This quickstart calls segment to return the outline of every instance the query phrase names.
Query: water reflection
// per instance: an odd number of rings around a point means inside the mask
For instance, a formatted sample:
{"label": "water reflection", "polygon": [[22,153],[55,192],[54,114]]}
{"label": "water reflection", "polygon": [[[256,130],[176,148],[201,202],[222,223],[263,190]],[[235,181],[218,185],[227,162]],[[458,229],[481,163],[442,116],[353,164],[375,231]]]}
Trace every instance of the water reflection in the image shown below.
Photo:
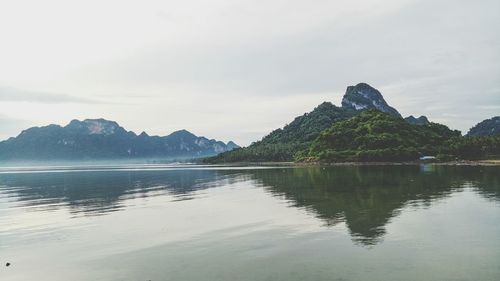
{"label": "water reflection", "polygon": [[498,200],[500,198],[499,169],[492,167],[444,167],[436,166],[423,168],[416,166],[361,166],[359,167],[326,167],[287,169],[282,169],[279,173],[275,171],[255,171],[253,175],[269,192],[277,196],[284,197],[291,202],[291,206],[308,209],[328,225],[334,225],[340,222],[345,222],[354,241],[366,245],[372,245],[378,243],[386,232],[385,226],[404,206],[425,207],[430,206],[434,201],[444,198],[466,186],[475,187],[479,193],[486,197]]}
{"label": "water reflection", "polygon": [[37,211],[67,208],[72,215],[101,215],[127,208],[132,198],[171,195],[177,200],[185,200],[194,198],[196,191],[243,181],[265,189],[269,194],[287,202],[290,207],[305,209],[331,227],[344,221],[354,242],[363,245],[373,245],[380,242],[386,232],[385,225],[406,206],[419,207],[426,207],[443,198],[466,187],[470,187],[486,198],[493,200],[500,200],[500,171],[499,167],[383,166],[360,167],[324,167],[257,169],[236,170],[228,169],[194,169],[151,171],[120,171],[44,173],[0,174],[0,202],[8,202],[8,207],[27,207]]}
{"label": "water reflection", "polygon": [[186,200],[191,199],[190,194],[195,191],[230,183],[237,179],[236,172],[231,173],[231,177],[225,173],[214,170],[201,170],[195,169],[161,171],[122,171],[82,172],[42,173],[0,174],[0,198],[4,197],[13,199],[18,203],[18,207],[34,207],[36,211],[57,209],[66,206],[72,214],[91,215],[100,215],[120,210],[126,207],[127,202],[131,199],[142,197],[159,196],[167,194],[173,195],[176,200]]}

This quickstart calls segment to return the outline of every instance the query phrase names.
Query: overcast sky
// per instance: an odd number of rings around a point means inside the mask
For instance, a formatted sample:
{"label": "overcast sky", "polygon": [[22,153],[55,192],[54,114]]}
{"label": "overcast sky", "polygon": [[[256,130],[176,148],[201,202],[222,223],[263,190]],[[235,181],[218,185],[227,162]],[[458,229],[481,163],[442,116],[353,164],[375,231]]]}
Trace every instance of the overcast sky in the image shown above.
{"label": "overcast sky", "polygon": [[233,140],[242,145],[247,145],[327,100],[339,105],[346,86],[365,81],[381,91],[388,103],[405,115],[426,115],[431,120],[465,132],[477,122],[500,114],[500,0],[387,0],[383,1],[323,0],[310,1],[276,0],[223,0],[132,1],[0,0],[0,140],[16,135],[24,128],[52,123],[66,125],[71,119],[102,118],[114,120],[130,131],[164,135],[180,129],[186,129],[196,134],[225,141]]}

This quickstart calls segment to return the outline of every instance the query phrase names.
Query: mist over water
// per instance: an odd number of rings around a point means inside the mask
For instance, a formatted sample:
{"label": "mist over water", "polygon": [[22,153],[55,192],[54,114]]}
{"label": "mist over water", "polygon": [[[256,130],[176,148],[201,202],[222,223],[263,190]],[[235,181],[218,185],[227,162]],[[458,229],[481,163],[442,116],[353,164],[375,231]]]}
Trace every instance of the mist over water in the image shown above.
{"label": "mist over water", "polygon": [[0,280],[498,280],[500,276],[500,192],[500,167],[399,166],[299,167],[248,167],[173,165],[130,165],[67,166],[28,168],[4,167],[0,169],[0,262],[13,265],[0,268]]}

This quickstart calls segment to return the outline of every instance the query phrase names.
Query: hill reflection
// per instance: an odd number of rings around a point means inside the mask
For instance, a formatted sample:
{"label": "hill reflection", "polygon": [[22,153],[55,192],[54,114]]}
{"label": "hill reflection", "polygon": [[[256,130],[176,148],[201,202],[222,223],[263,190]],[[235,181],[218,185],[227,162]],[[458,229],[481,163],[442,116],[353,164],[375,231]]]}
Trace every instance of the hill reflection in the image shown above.
{"label": "hill reflection", "polygon": [[254,171],[252,176],[273,195],[286,198],[293,207],[304,208],[310,211],[330,226],[341,222],[345,222],[354,241],[366,245],[377,244],[386,232],[385,227],[389,220],[398,214],[403,207],[408,205],[425,207],[430,205],[435,201],[445,198],[454,192],[466,187],[474,188],[477,192],[487,198],[499,201],[500,195],[500,169],[496,167],[475,167],[413,166],[341,166],[337,167],[322,167],[283,169],[279,172],[266,170]]}
{"label": "hill reflection", "polygon": [[380,242],[386,232],[385,225],[406,206],[426,207],[464,188],[471,188],[480,195],[491,200],[500,200],[500,167],[390,166],[341,166],[339,167],[314,167],[236,170],[226,169],[188,169],[156,171],[114,171],[84,172],[0,174],[0,203],[6,200],[22,207],[30,207],[35,210],[51,210],[65,207],[74,215],[95,216],[125,209],[133,198],[170,195],[176,200],[185,200],[193,198],[197,191],[244,181],[261,187],[271,195],[287,201],[290,207],[305,209],[329,226],[345,223],[354,242],[363,245],[373,245]]}
{"label": "hill reflection", "polygon": [[49,210],[67,206],[71,214],[96,215],[101,215],[125,208],[128,200],[133,198],[159,196],[169,194],[174,196],[175,200],[188,200],[194,191],[231,183],[236,179],[218,171],[208,170],[188,169],[184,170],[148,171],[101,171],[83,172],[0,174],[0,197],[14,198],[20,206],[29,207],[34,207],[38,210]]}

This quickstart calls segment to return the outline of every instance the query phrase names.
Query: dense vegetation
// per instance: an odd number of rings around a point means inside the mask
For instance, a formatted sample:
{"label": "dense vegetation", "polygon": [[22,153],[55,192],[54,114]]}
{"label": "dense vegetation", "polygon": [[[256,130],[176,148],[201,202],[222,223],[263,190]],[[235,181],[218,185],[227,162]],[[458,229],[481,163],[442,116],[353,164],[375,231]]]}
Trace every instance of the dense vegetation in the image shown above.
{"label": "dense vegetation", "polygon": [[296,118],[292,122],[281,129],[277,129],[266,136],[260,141],[254,143],[248,147],[235,150],[223,153],[217,156],[205,159],[205,162],[212,163],[239,162],[258,162],[281,161],[293,161],[297,155],[302,155],[302,152],[308,150],[312,143],[319,135],[323,131],[336,122],[347,119],[356,115],[365,110],[376,109],[380,111],[388,113],[394,116],[401,117],[400,113],[395,109],[388,105],[379,91],[364,82],[359,84],[347,87],[346,93],[342,100],[342,107],[338,107],[329,102],[325,102],[321,104],[312,111]]}
{"label": "dense vegetation", "polygon": [[493,135],[491,136],[468,136],[450,139],[449,141],[445,142],[440,151],[439,156],[441,160],[445,160],[456,159],[454,158],[469,160],[492,159],[500,159],[500,135]]}
{"label": "dense vegetation", "polygon": [[345,161],[399,161],[414,160],[424,155],[437,155],[444,144],[451,139],[460,137],[460,132],[450,130],[444,125],[433,123],[426,125],[413,125],[400,118],[375,110],[368,110],[353,118],[333,124],[330,128],[322,132],[314,142],[309,150],[298,155],[298,160],[308,159],[332,162]]}
{"label": "dense vegetation", "polygon": [[303,143],[310,142],[316,139],[320,132],[329,127],[335,122],[341,120],[354,116],[356,112],[345,110],[328,102],[324,102],[318,106],[312,111],[296,118],[282,129],[275,130],[263,138],[261,142],[266,144],[287,143]]}
{"label": "dense vegetation", "polygon": [[[500,135],[494,136],[468,136],[462,137],[460,132],[439,124],[430,122],[426,124],[411,124],[402,118],[373,109],[354,113],[359,113],[351,118],[346,118],[354,112],[343,112],[331,104],[324,103],[309,114],[296,118],[293,122],[282,129],[276,130],[262,140],[247,147],[224,153],[208,159],[208,161],[221,162],[309,161],[331,162],[412,161],[426,155],[437,156],[438,160],[452,160],[459,159],[472,160],[492,158],[500,159]],[[332,124],[320,132],[328,123]],[[340,112],[345,113],[336,115],[332,112]],[[318,121],[323,119],[324,123]]]}
{"label": "dense vegetation", "polygon": [[[311,112],[298,117],[282,129],[275,130],[261,140],[247,147],[233,150],[204,160],[209,163],[242,162],[303,161],[325,161],[329,162],[348,161],[400,161],[415,160],[424,155],[435,156],[443,160],[458,159],[481,159],[499,157],[499,136],[481,137],[462,137],[460,132],[451,130],[445,126],[430,122],[424,115],[417,118],[410,116],[404,119],[396,109],[388,105],[379,91],[365,83],[360,83],[355,86],[349,86],[342,100],[342,107],[338,107],[328,102],[321,104]],[[478,124],[469,134],[493,134],[500,123],[500,116]]]}
{"label": "dense vegetation", "polygon": [[275,130],[265,137],[260,141],[254,143],[248,147],[238,149],[220,154],[214,157],[208,158],[204,161],[213,163],[234,162],[255,162],[278,161],[293,161],[296,153],[308,148],[321,132],[329,127],[337,121],[344,120],[355,115],[358,112],[351,110],[346,110],[336,106],[328,102],[324,102],[317,107],[311,112],[295,118],[292,122],[281,129]]}
{"label": "dense vegetation", "polygon": [[426,125],[412,125],[402,119],[374,110],[364,112],[353,118],[333,124],[332,127],[322,132],[318,138],[314,141],[310,149],[297,155],[297,161],[321,161],[332,162],[355,161],[409,161],[418,159],[420,156],[429,155],[437,156],[438,160],[452,160],[457,159],[472,160],[492,158],[500,158],[500,135],[494,136],[481,136],[477,137],[471,136],[462,137],[459,131],[451,130],[444,125],[433,123]]}

